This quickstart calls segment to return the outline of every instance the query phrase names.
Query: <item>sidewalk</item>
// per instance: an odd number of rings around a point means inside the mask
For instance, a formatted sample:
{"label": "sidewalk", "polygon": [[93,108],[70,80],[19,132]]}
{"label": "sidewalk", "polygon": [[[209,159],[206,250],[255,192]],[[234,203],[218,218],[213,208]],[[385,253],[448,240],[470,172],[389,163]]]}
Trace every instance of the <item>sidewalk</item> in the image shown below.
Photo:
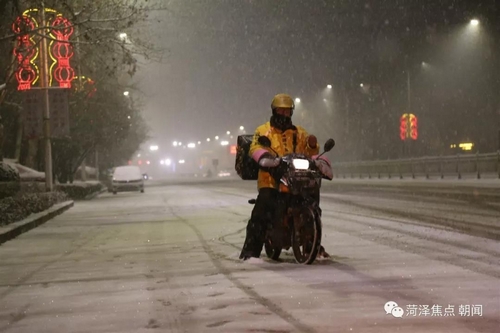
{"label": "sidewalk", "polygon": [[20,221],[9,224],[5,226],[0,227],[0,245],[42,224],[48,221],[56,216],[61,214],[70,208],[74,205],[74,201],[67,201],[55,205],[46,210],[45,211],[33,214],[24,219]]}

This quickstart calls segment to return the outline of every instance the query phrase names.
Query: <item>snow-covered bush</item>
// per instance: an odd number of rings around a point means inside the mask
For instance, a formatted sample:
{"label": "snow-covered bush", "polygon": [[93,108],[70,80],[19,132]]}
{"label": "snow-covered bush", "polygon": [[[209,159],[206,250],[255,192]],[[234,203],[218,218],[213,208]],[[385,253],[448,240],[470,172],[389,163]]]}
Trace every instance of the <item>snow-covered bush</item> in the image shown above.
{"label": "snow-covered bush", "polygon": [[51,192],[49,193],[20,193],[14,196],[4,198],[0,200],[0,226],[5,225],[22,220],[31,214],[43,211],[51,207],[55,204],[68,200],[67,194],[60,192]]}
{"label": "snow-covered bush", "polygon": [[20,178],[19,174],[17,170],[6,163],[0,162],[0,199],[12,196],[19,191],[20,187]]}
{"label": "snow-covered bush", "polygon": [[94,182],[92,183],[82,183],[64,184],[60,184],[57,186],[57,190],[66,193],[69,198],[73,200],[81,200],[85,199],[89,196],[96,193],[100,192],[106,187],[101,183]]}

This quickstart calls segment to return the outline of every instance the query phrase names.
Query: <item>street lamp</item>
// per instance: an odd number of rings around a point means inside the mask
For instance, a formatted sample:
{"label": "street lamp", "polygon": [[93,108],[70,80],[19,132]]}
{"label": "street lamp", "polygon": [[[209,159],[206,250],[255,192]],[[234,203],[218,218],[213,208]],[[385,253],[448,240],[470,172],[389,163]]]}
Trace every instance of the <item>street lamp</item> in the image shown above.
{"label": "street lamp", "polygon": [[126,40],[127,38],[127,34],[125,33],[121,33],[120,32],[119,37],[121,40]]}
{"label": "street lamp", "polygon": [[156,145],[151,145],[150,147],[150,151],[156,151],[160,148]]}
{"label": "street lamp", "polygon": [[244,126],[240,126],[239,128],[242,132],[244,130]]}
{"label": "street lamp", "polygon": [[207,138],[206,141],[209,142],[211,141],[210,138]]}
{"label": "street lamp", "polygon": [[226,135],[230,135],[230,131],[225,132],[228,134]]}
{"label": "street lamp", "polygon": [[124,91],[123,94],[125,96],[129,96],[129,91]]}
{"label": "street lamp", "polygon": [[332,89],[332,85],[330,84],[328,84],[327,87],[328,89]]}
{"label": "street lamp", "polygon": [[196,147],[195,143],[190,143],[186,146],[189,148],[195,148]]}
{"label": "street lamp", "polygon": [[295,97],[295,103],[300,103],[301,101],[301,99],[297,97],[296,99]]}
{"label": "street lamp", "polygon": [[176,141],[174,141],[173,144],[174,147],[177,147],[178,146],[178,142]]}
{"label": "street lamp", "polygon": [[471,25],[474,26],[478,26],[479,24],[479,20],[477,19],[472,19],[470,22]]}
{"label": "street lamp", "polygon": [[362,83],[360,83],[360,87],[363,88],[364,86],[364,84]]}
{"label": "street lamp", "polygon": [[219,136],[215,136],[215,140],[218,140],[219,138]]}

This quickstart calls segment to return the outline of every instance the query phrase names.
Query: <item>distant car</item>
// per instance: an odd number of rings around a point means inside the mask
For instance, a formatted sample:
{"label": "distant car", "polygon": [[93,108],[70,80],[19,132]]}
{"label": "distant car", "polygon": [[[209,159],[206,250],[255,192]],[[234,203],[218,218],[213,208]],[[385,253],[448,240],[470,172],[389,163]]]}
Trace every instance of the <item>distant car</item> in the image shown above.
{"label": "distant car", "polygon": [[231,173],[229,171],[225,170],[221,170],[220,172],[219,170],[218,177],[226,177],[231,176]]}
{"label": "distant car", "polygon": [[136,166],[119,166],[121,167],[116,167],[113,173],[112,184],[112,190],[113,194],[117,194],[117,192],[134,191],[139,191],[144,194],[144,177],[140,170],[140,168]]}

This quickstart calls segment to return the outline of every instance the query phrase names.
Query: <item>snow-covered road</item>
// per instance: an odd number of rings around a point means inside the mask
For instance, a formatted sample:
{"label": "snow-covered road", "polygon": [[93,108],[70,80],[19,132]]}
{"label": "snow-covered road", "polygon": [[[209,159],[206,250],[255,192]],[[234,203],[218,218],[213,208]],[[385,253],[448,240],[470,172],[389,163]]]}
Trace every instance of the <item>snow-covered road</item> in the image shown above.
{"label": "snow-covered road", "polygon": [[[246,201],[256,193],[255,182],[227,181],[213,183],[159,185],[146,188],[146,193],[121,193],[116,196],[106,194],[92,201],[77,202],[71,210],[41,226],[0,246],[0,332],[379,332],[500,332],[500,242],[493,237],[479,237],[477,232],[468,233],[467,224],[472,224],[486,236],[499,228],[500,210],[494,205],[451,198],[439,199],[433,196],[382,191],[340,191],[326,185],[322,198],[324,232],[323,243],[332,256],[331,260],[318,261],[309,267],[295,264],[290,253],[282,254],[283,262],[277,263],[263,258],[240,263],[238,256],[244,239],[246,223],[252,208]],[[396,302],[401,309],[402,318],[395,318],[390,304],[384,309],[388,301]]]}

